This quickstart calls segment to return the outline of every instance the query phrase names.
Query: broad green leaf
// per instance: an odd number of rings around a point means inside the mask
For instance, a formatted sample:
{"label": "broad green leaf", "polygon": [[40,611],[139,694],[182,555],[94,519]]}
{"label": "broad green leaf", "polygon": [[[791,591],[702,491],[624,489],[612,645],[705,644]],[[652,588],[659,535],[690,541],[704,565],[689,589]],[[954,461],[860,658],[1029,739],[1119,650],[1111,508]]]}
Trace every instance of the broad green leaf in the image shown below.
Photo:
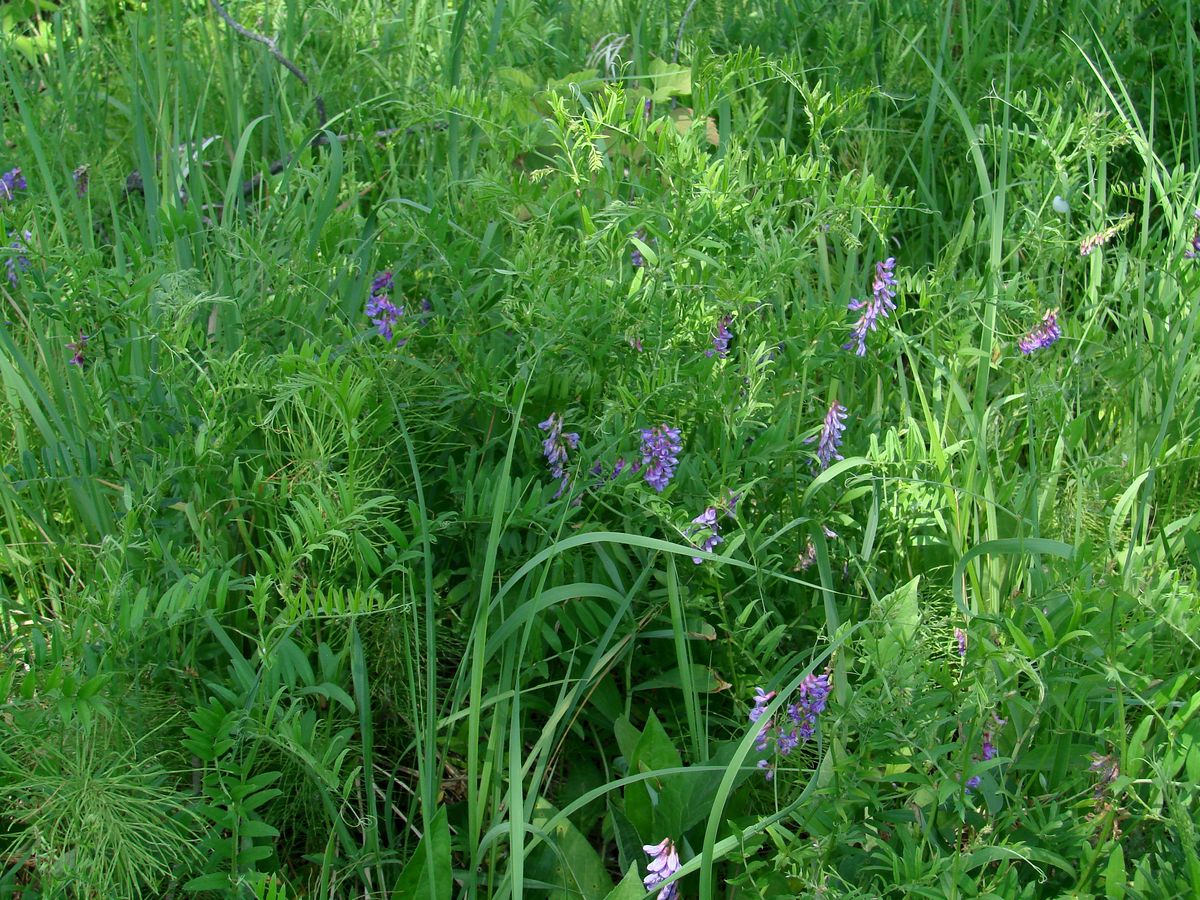
{"label": "broad green leaf", "polygon": [[655,59],[650,62],[648,76],[653,88],[652,99],[656,102],[662,102],[672,97],[692,94],[691,75],[690,67],[682,66],[659,59]]}
{"label": "broad green leaf", "polygon": [[608,894],[605,900],[643,900],[648,895],[645,888],[637,866],[631,865],[619,884]]}
{"label": "broad green leaf", "polygon": [[[568,818],[562,818],[557,822],[547,840],[529,855],[526,862],[526,877],[529,882],[537,881],[553,886],[546,895],[549,900],[601,900],[612,891],[612,881],[601,859],[588,840]],[[541,832],[558,810],[543,799],[534,808],[531,825]]]}
{"label": "broad green leaf", "polygon": [[[439,807],[430,823],[427,831],[418,844],[414,853],[399,876],[391,895],[394,900],[450,900],[453,879],[450,845],[450,837],[445,807]],[[429,868],[431,860],[434,868]]]}

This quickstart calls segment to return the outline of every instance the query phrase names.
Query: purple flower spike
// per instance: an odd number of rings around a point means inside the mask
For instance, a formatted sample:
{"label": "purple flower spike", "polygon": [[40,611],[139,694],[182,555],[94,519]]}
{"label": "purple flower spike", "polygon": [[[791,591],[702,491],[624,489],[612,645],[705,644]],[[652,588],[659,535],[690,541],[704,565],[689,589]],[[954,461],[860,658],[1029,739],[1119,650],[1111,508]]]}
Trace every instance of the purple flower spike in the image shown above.
{"label": "purple flower spike", "polygon": [[32,234],[27,230],[23,232],[23,239],[14,240],[9,246],[12,252],[4,262],[7,269],[7,279],[13,287],[17,286],[19,279],[19,273],[26,271],[30,268],[31,264],[27,255],[28,249],[27,242],[32,241]]}
{"label": "purple flower spike", "polygon": [[75,184],[78,197],[82,198],[87,194],[89,186],[89,167],[86,165],[81,165],[73,171],[72,176]]}
{"label": "purple flower spike", "polygon": [[[1193,259],[1200,258],[1200,226],[1197,231],[1190,240],[1191,249],[1185,251],[1184,258]],[[1200,208],[1194,211],[1194,217],[1200,221]]]}
{"label": "purple flower spike", "polygon": [[11,203],[15,198],[16,190],[27,190],[27,184],[19,166],[14,168],[0,175],[0,199]]}
{"label": "purple flower spike", "polygon": [[954,630],[954,635],[957,645],[957,652],[960,657],[965,657],[967,650],[968,639],[966,633],[963,629],[956,627]]}
{"label": "purple flower spike", "polygon": [[77,341],[68,343],[66,347],[74,352],[69,364],[84,367],[86,361],[85,354],[88,342],[91,338],[80,329]]}
{"label": "purple flower spike", "polygon": [[[645,259],[639,248],[635,244],[631,250],[630,256],[631,264],[636,268],[645,266]],[[640,228],[635,231],[634,237],[645,243],[647,235],[644,229]]]}
{"label": "purple flower spike", "polygon": [[[711,552],[716,546],[724,541],[719,532],[717,512],[716,507],[708,507],[704,512],[692,520],[692,527],[688,529],[687,535],[694,545],[698,537],[704,532],[709,532],[702,542],[697,546],[705,552]],[[699,557],[693,557],[693,562],[698,565],[702,563],[703,559]]]}
{"label": "purple flower spike", "polygon": [[889,311],[896,309],[894,300],[898,283],[894,275],[895,259],[889,258],[876,264],[876,275],[873,285],[873,294],[870,300],[852,299],[847,307],[852,311],[862,311],[861,316],[852,329],[850,341],[843,345],[843,349],[854,349],[857,356],[865,356],[867,333],[876,329],[880,318],[887,318]]}
{"label": "purple flower spike", "polygon": [[[842,442],[847,412],[846,408],[835,400],[830,406],[825,417],[819,437],[819,442],[817,452],[817,460],[821,468],[825,470],[835,459],[840,460],[844,458],[838,451]],[[805,443],[809,443],[816,438],[811,437]]]}
{"label": "purple flower spike", "polygon": [[706,351],[705,356],[710,357],[716,356],[723,359],[728,356],[730,342],[734,336],[728,327],[732,321],[732,316],[726,315],[719,320],[712,339],[713,349]]}
{"label": "purple flower spike", "polygon": [[678,455],[682,450],[680,429],[668,427],[665,423],[650,429],[642,429],[641,434],[641,444],[642,462],[645,468],[644,480],[660,493],[665,489],[672,478],[678,462]]}
{"label": "purple flower spike", "polygon": [[1048,348],[1061,338],[1061,330],[1057,322],[1057,308],[1046,312],[1040,324],[1018,341],[1018,346],[1022,353],[1028,355],[1040,349]]}
{"label": "purple flower spike", "polygon": [[[365,308],[365,313],[376,328],[380,336],[390,343],[394,336],[394,326],[404,314],[404,307],[393,304],[389,295],[393,285],[393,274],[389,271],[384,271],[377,274],[372,281],[370,296]],[[401,347],[406,341],[400,341]]]}
{"label": "purple flower spike", "polygon": [[776,691],[766,692],[760,687],[755,687],[756,694],[753,700],[753,706],[749,714],[749,721],[754,722],[759,721],[768,705],[777,695]]}
{"label": "purple flower spike", "polygon": [[[647,865],[647,874],[643,880],[644,887],[649,890],[668,879],[680,869],[680,861],[674,843],[668,838],[664,838],[658,845],[643,845],[644,852],[651,857]],[[658,900],[675,900],[677,896],[677,883],[673,883],[661,889],[658,894]]]}
{"label": "purple flower spike", "polygon": [[577,433],[562,433],[562,417],[553,412],[548,419],[538,424],[540,430],[547,432],[547,436],[543,441],[543,451],[552,476],[560,481],[560,487],[551,499],[557,499],[562,495],[569,483],[570,478],[566,471],[566,465],[568,461],[568,449],[577,449],[580,438]]}

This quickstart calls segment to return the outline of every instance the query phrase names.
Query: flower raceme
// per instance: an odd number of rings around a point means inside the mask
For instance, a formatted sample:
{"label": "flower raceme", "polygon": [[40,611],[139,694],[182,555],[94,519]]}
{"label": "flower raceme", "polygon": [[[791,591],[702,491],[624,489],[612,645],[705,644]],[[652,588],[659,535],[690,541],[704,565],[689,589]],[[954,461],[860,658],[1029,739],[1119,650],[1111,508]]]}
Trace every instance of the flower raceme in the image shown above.
{"label": "flower raceme", "polygon": [[[847,409],[835,400],[830,406],[824,419],[820,433],[817,454],[817,460],[821,469],[825,469],[835,460],[840,460],[844,457],[838,452],[842,442],[847,413]],[[809,437],[805,443],[811,443],[817,437]]]}
{"label": "flower raceme", "polygon": [[0,201],[11,202],[15,199],[15,193],[19,190],[27,190],[27,184],[20,168],[16,167],[0,175]]}
{"label": "flower raceme", "polygon": [[1041,322],[1017,342],[1022,354],[1029,355],[1040,349],[1044,349],[1050,346],[1060,339],[1062,333],[1057,321],[1057,309],[1046,311]]}
{"label": "flower raceme", "polygon": [[557,499],[562,495],[569,483],[570,478],[566,471],[568,459],[568,450],[577,448],[580,438],[577,433],[562,433],[563,419],[556,413],[551,413],[549,417],[537,426],[548,435],[543,441],[543,451],[552,476],[561,482],[558,491],[553,495],[553,499]]}
{"label": "flower raceme", "polygon": [[655,427],[641,430],[641,445],[642,461],[645,471],[643,477],[648,484],[660,493],[666,488],[673,476],[678,462],[678,455],[682,450],[680,429],[668,427],[665,423]]}
{"label": "flower raceme", "polygon": [[[668,879],[680,869],[680,860],[675,846],[671,838],[665,838],[657,844],[643,845],[643,851],[651,857],[647,865],[647,874],[643,880],[644,887],[649,891],[659,884]],[[661,889],[658,894],[658,900],[675,900],[678,895],[676,882]]]}
{"label": "flower raceme", "polygon": [[[380,336],[390,343],[394,336],[394,326],[404,314],[404,308],[393,303],[389,295],[393,285],[393,275],[390,270],[377,273],[372,282],[370,295],[364,312],[376,328]],[[401,347],[406,342],[402,340],[398,343]]]}
{"label": "flower raceme", "polygon": [[847,307],[852,311],[861,311],[860,317],[852,328],[850,341],[843,345],[844,350],[854,349],[857,356],[865,356],[868,332],[876,330],[879,320],[888,316],[889,311],[896,310],[894,300],[898,283],[894,274],[895,258],[891,257],[876,264],[876,275],[873,285],[872,297],[868,300],[852,299]]}
{"label": "flower raceme", "polygon": [[[776,751],[782,756],[787,756],[799,745],[812,739],[815,734],[819,716],[826,709],[832,685],[830,675],[828,671],[818,675],[810,674],[804,678],[798,689],[796,702],[787,706],[787,720],[792,725],[788,729],[784,724],[776,728],[774,719],[762,721],[767,706],[776,696],[776,692],[757,687],[749,717],[751,723],[761,723],[755,745],[759,751],[768,751],[773,737]],[[768,760],[761,760],[758,764],[768,781],[773,778],[773,768]]]}

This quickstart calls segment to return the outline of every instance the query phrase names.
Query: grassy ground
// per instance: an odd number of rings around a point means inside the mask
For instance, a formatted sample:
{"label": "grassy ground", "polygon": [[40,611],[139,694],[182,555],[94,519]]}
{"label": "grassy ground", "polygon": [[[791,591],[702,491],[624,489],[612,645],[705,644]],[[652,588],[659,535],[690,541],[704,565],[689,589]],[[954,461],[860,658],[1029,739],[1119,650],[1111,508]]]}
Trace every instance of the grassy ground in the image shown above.
{"label": "grassy ground", "polygon": [[1196,783],[1200,780],[1197,287],[1197,9],[1147,0],[862,0],[331,2],[229,0],[227,16],[273,43],[237,34],[219,4],[196,0],[22,2],[0,8],[2,278],[0,288],[0,897],[555,898],[704,897],[1200,897]]}

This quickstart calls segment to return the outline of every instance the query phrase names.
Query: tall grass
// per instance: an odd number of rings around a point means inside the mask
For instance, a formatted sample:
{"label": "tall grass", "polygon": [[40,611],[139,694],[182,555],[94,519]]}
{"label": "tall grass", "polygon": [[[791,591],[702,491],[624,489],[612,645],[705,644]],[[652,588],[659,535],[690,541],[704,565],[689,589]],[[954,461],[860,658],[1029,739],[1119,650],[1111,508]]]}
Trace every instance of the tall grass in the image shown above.
{"label": "tall grass", "polygon": [[[635,3],[230,2],[225,7],[303,71],[307,84],[198,0],[134,3],[10,4],[0,16],[5,91],[0,174],[20,165],[28,188],[0,194],[6,280],[0,282],[0,548],[0,892],[15,896],[644,897],[649,847],[669,838],[679,857],[667,869],[682,896],[1190,896],[1200,893],[1195,784],[1200,775],[1197,667],[1196,260],[1195,36],[1186,17],[1152,3],[824,2]],[[877,322],[862,357],[844,348],[881,259],[897,258],[897,309]],[[679,427],[678,471],[661,492],[646,481],[640,429]],[[835,401],[850,413],[837,457],[824,457],[823,421]],[[1029,354],[1018,343],[1054,309],[1062,337]],[[395,335],[372,326],[386,269]],[[553,476],[542,441],[565,441],[565,481]],[[578,443],[537,425],[554,413]]]}

